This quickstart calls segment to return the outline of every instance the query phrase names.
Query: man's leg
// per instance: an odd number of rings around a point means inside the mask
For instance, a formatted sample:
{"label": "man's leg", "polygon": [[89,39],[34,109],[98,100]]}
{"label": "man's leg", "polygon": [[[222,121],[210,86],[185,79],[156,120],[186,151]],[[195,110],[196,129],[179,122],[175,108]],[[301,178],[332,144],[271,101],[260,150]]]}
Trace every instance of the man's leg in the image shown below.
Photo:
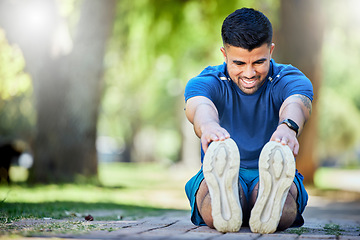
{"label": "man's leg", "polygon": [[[280,231],[284,230],[290,227],[294,222],[296,218],[297,214],[297,208],[298,210],[296,199],[297,201],[298,192],[297,188],[295,184],[296,183],[292,183],[283,208],[281,217],[278,225],[277,230]],[[250,202],[248,203],[251,209],[254,205],[256,201],[258,194],[258,190],[259,184],[257,183],[254,188],[251,194]]]}
{"label": "man's leg", "polygon": [[[267,143],[262,150],[259,159],[259,181],[257,198],[254,206],[252,209],[249,224],[252,231],[263,234],[275,232],[279,227],[281,217],[283,221],[280,227],[283,228],[293,223],[296,217],[296,213],[297,209],[296,204],[297,190],[296,185],[292,193],[289,194],[290,188],[294,185],[295,171],[295,159],[289,147],[273,141]],[[286,201],[288,210],[283,211]],[[281,213],[285,214],[283,218]]]}
{"label": "man's leg", "polygon": [[[196,204],[200,214],[207,226],[211,227],[209,228],[214,228],[213,222],[213,218],[211,212],[212,211],[211,204],[211,200],[209,192],[208,187],[205,180],[203,180],[200,185],[200,186],[196,195]],[[244,213],[247,212],[247,204],[245,194],[242,187],[240,183],[239,184],[239,193],[241,206]]]}

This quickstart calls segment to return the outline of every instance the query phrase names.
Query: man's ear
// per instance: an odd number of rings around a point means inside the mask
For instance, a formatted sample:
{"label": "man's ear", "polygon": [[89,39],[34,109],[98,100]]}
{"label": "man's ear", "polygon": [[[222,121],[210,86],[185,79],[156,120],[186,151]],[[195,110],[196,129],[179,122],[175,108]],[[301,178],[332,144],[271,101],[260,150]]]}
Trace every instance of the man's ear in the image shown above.
{"label": "man's ear", "polygon": [[276,44],[272,43],[270,49],[270,54],[271,56],[275,47],[275,45]]}
{"label": "man's ear", "polygon": [[227,60],[226,51],[224,47],[221,47],[220,49],[222,53],[225,60],[226,62]]}

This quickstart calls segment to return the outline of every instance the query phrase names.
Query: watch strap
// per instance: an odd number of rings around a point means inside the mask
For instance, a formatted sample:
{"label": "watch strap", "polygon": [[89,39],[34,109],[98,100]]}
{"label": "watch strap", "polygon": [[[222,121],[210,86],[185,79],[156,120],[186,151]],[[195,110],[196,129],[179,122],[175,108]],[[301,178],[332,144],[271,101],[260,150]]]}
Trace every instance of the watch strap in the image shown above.
{"label": "watch strap", "polygon": [[296,135],[298,135],[299,127],[296,123],[296,122],[290,119],[285,119],[278,125],[285,124],[288,126],[288,127],[296,132]]}

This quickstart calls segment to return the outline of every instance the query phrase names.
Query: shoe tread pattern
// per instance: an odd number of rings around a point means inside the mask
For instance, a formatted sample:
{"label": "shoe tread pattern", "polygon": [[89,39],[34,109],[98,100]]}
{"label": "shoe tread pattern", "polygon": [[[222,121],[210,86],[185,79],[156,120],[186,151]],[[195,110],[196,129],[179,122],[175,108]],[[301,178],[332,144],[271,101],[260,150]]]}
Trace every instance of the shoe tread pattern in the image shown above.
{"label": "shoe tread pattern", "polygon": [[268,233],[272,233],[276,231],[278,224],[280,220],[282,211],[286,198],[295,175],[295,161],[292,153],[289,147],[276,142],[269,142],[264,147],[260,155],[259,162],[259,191],[257,200],[251,212],[250,222],[249,222],[252,232],[260,233],[264,234]]}
{"label": "shoe tread pattern", "polygon": [[203,165],[204,178],[208,186],[211,199],[212,213],[214,227],[221,232],[238,232],[242,223],[242,212],[239,201],[238,178],[240,163],[240,155],[236,143],[231,139],[227,139],[223,141],[213,142],[209,147],[205,155]]}

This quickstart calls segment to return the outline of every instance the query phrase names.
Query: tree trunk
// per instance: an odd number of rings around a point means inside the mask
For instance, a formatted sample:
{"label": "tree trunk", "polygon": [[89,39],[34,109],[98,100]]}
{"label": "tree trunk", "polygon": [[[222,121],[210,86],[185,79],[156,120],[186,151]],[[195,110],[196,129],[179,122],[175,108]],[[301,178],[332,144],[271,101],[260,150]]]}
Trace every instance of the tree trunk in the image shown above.
{"label": "tree trunk", "polygon": [[[43,0],[34,0],[30,1],[7,1],[7,7],[11,6],[14,11],[5,18],[4,28],[10,41],[18,44],[23,52],[26,63],[26,69],[32,77],[37,114],[36,134],[34,144],[34,165],[31,177],[34,182],[69,182],[74,180],[79,174],[88,177],[97,177],[97,158],[95,145],[96,139],[98,113],[101,91],[101,84],[103,69],[103,59],[105,51],[106,41],[112,29],[116,0],[99,1],[95,0],[83,1],[80,17],[72,49],[64,45],[64,34],[61,42],[55,36],[61,28],[61,20],[58,14],[55,1]],[[27,28],[29,6],[34,5],[45,7],[49,16],[46,31],[39,35],[31,31],[20,31]],[[23,20],[14,29],[13,24],[18,18]]]}
{"label": "tree trunk", "polygon": [[321,49],[323,38],[323,16],[321,10],[320,1],[306,0],[299,1],[297,0],[281,0],[280,20],[281,24],[278,36],[276,55],[280,62],[289,63],[300,69],[312,82],[314,89],[314,96],[312,114],[311,118],[307,124],[299,139],[300,145],[300,151],[297,160],[297,167],[304,176],[306,183],[312,183],[317,163],[316,151],[317,133],[317,103],[319,91],[321,83]]}

